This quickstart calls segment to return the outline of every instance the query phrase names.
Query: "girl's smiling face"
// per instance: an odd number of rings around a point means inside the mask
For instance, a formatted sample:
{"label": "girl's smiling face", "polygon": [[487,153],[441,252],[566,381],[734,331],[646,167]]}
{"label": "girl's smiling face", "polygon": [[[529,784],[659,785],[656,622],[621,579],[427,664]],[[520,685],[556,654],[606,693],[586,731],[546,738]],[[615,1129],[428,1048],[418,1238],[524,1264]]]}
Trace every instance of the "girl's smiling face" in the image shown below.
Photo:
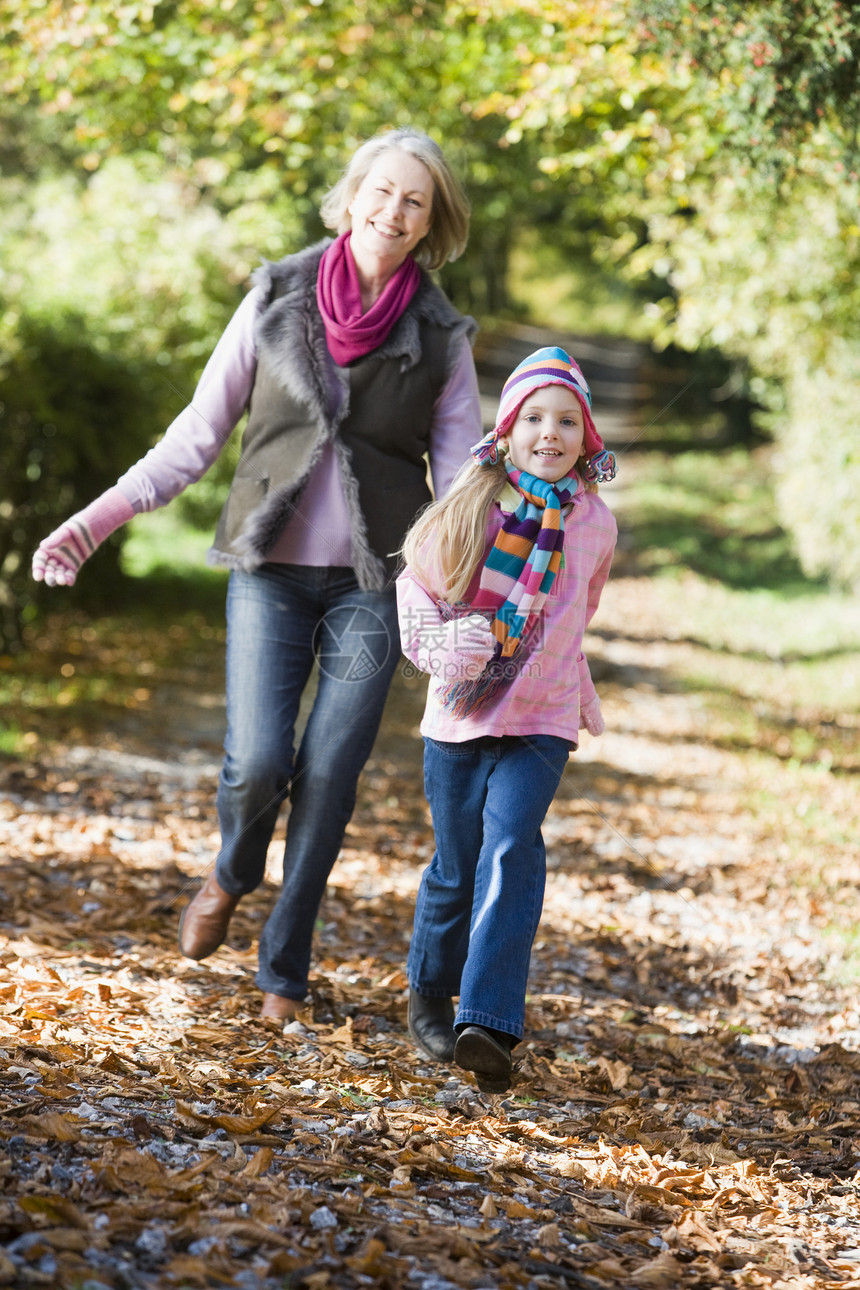
{"label": "girl's smiling face", "polygon": [[504,437],[508,445],[510,458],[515,467],[547,482],[554,483],[572,473],[583,450],[585,422],[582,406],[576,394],[567,385],[551,384],[532,391],[524,400],[510,429]]}

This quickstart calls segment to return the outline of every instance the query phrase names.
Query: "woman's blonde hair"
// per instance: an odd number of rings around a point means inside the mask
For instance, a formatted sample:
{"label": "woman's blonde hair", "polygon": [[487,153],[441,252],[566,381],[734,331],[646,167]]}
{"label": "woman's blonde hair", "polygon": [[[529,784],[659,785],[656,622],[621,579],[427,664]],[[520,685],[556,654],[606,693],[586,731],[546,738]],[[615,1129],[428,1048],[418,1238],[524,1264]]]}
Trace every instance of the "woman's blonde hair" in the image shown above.
{"label": "woman's blonde hair", "polygon": [[348,209],[360,186],[379,156],[389,149],[396,149],[410,154],[423,163],[433,179],[434,187],[430,228],[413,253],[414,259],[428,269],[437,269],[460,255],[465,248],[468,236],[470,209],[468,201],[458,180],[451,169],[440,147],[426,134],[408,127],[402,127],[378,135],[362,144],[353,155],[342,176],[323,198],[320,207],[321,217],[325,226],[339,234],[351,229],[351,217]]}
{"label": "woman's blonde hair", "polygon": [[[493,464],[469,461],[457,474],[446,497],[427,506],[407,532],[401,552],[404,561],[423,584],[440,598],[453,604],[463,599],[472,580],[483,559],[486,546],[486,532],[491,507],[501,494],[508,479],[504,460],[502,456]],[[597,492],[597,485],[585,482],[586,491]],[[584,458],[580,458],[576,468],[581,477]]]}

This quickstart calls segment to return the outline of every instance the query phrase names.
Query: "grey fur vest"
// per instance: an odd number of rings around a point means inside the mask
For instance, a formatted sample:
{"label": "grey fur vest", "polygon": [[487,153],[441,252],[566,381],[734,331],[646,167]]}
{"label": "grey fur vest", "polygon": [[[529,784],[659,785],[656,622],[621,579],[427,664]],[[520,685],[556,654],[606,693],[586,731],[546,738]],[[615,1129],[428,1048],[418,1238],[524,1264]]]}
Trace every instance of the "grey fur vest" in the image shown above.
{"label": "grey fur vest", "polygon": [[393,556],[416,512],[429,500],[425,464],[435,402],[451,374],[463,334],[474,335],[475,321],[458,313],[425,273],[416,294],[381,346],[344,369],[336,366],[327,349],[323,322],[315,300],[318,264],[328,239],[276,263],[264,263],[253,280],[266,291],[267,302],[256,323],[257,368],[239,462],[219,524],[208,562],[252,571],[267,560],[327,442],[333,443],[350,518],[354,569],[361,588],[374,591],[386,586],[397,566]]}

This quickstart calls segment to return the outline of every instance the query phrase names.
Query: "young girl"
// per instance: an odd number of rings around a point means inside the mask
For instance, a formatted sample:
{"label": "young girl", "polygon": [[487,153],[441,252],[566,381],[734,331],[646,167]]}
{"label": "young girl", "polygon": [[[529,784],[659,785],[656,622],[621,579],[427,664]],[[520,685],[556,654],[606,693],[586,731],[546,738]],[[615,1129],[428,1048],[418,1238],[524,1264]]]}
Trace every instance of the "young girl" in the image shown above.
{"label": "young girl", "polygon": [[[475,460],[462,470],[446,499],[430,506],[408,533],[396,590],[404,654],[431,677],[421,732],[425,739],[425,788],[435,827],[436,853],[421,880],[408,962],[410,1035],[426,1054],[474,1072],[483,1091],[502,1092],[510,1083],[512,1047],[522,1038],[530,952],[540,918],[545,884],[545,849],[540,829],[582,725],[596,736],[604,729],[599,702],[581,645],[609,572],[617,534],[615,519],[597,493],[596,484],[615,477],[615,457],[605,449],[592,419],[590,393],[580,368],[564,350],[553,346],[533,353],[518,366],[504,385],[495,429],[471,450]],[[456,1021],[452,999],[460,995]]]}

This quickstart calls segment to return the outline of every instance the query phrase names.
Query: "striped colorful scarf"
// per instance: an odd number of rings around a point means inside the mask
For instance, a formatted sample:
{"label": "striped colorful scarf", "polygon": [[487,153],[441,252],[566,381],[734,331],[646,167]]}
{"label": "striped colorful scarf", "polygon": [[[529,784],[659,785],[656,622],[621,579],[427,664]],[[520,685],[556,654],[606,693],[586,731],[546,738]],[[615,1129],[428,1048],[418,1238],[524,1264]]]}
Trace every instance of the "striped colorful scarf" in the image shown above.
{"label": "striped colorful scarf", "polygon": [[[443,687],[439,697],[444,706],[457,718],[467,715],[483,704],[503,684],[517,674],[522,660],[513,658],[535,625],[561,565],[564,539],[563,507],[573,499],[582,483],[576,475],[569,475],[551,484],[516,468],[508,461],[506,465],[509,481],[521,496],[520,504],[505,520],[485,561],[480,576],[480,589],[499,602],[490,625],[497,642],[494,655],[477,679],[453,682]],[[457,616],[462,607],[448,608],[448,616]]]}

